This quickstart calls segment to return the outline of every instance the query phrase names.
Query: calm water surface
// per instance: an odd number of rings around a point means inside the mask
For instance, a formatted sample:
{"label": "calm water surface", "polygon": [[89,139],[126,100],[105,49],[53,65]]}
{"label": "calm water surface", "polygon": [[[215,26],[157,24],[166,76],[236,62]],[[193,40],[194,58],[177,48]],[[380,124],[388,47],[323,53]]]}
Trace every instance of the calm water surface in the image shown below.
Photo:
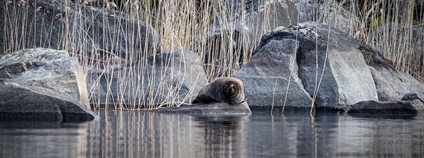
{"label": "calm water surface", "polygon": [[31,122],[0,122],[0,157],[4,158],[13,157],[114,157],[167,157],[247,157],[424,157],[424,116],[418,116],[412,119],[366,118],[359,118],[346,115],[338,115],[333,113],[320,114],[311,119],[308,113],[289,113],[273,115],[266,113],[255,113],[246,117],[204,117],[184,115],[149,113],[133,111],[110,111],[106,112],[98,112],[100,120],[83,123],[53,123]]}

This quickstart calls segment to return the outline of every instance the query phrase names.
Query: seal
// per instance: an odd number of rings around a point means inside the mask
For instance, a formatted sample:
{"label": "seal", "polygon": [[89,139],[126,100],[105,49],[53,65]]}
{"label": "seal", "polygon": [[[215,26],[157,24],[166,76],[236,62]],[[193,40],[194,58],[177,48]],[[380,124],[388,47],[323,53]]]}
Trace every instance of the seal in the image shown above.
{"label": "seal", "polygon": [[244,94],[245,88],[243,84],[239,79],[230,77],[221,77],[216,79],[202,88],[196,98],[192,103],[194,104],[199,103],[225,102],[232,105],[243,103],[246,99]]}

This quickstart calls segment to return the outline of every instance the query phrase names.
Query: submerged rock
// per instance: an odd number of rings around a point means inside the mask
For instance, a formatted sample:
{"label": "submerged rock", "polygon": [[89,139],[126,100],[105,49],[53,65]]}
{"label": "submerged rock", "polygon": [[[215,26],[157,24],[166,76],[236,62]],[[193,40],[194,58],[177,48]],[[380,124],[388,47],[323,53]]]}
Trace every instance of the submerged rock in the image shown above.
{"label": "submerged rock", "polygon": [[238,115],[250,115],[251,111],[246,101],[238,104],[229,104],[225,102],[213,102],[211,103],[200,103],[189,105],[185,104],[178,107],[163,107],[158,109],[157,112],[168,113],[184,114],[199,115],[205,115],[224,116],[229,115],[233,116]]}
{"label": "submerged rock", "polygon": [[97,69],[93,69],[88,72],[87,79],[87,88],[89,91],[91,104],[95,107],[116,108],[154,108],[163,105],[176,105],[184,103],[191,103],[194,99],[192,94],[198,94],[203,85],[207,85],[207,80],[202,66],[199,61],[199,56],[194,52],[182,50],[178,50],[165,53],[160,53],[141,61],[102,70]]}
{"label": "submerged rock", "polygon": [[347,114],[354,116],[367,117],[413,117],[421,113],[423,109],[424,105],[421,101],[417,100],[409,101],[385,102],[370,100],[369,101],[365,101],[359,102],[353,105],[347,110]]}
{"label": "submerged rock", "polygon": [[40,120],[62,120],[67,121],[80,120],[91,120],[97,116],[88,109],[89,105],[87,90],[85,86],[85,76],[81,67],[76,58],[69,57],[68,52],[57,50],[40,48],[34,49],[26,49],[7,54],[0,57],[0,107],[1,119],[36,119],[36,117],[41,117]]}

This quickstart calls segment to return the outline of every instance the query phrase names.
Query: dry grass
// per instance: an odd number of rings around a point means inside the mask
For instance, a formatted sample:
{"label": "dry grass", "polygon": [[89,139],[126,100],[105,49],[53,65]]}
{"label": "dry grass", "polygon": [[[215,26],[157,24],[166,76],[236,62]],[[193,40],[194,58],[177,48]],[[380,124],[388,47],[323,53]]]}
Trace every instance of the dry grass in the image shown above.
{"label": "dry grass", "polygon": [[[214,78],[212,71],[223,71],[225,76],[230,76],[240,66],[237,60],[243,53],[242,64],[247,63],[254,46],[237,45],[231,37],[240,32],[220,32],[229,36],[220,36],[220,41],[229,41],[229,47],[224,43],[208,44],[207,37],[208,31],[216,29],[209,27],[216,21],[220,22],[221,27],[228,25],[228,18],[224,0],[170,0],[166,1],[158,0],[117,0],[100,3],[102,7],[123,11],[131,18],[139,19],[154,27],[161,36],[161,52],[167,52],[173,50],[196,50],[202,58],[206,51],[223,46],[228,48],[215,49],[209,60],[222,59],[221,64],[227,65],[226,70],[214,67],[206,72],[210,78]],[[418,5],[412,0],[405,1],[367,0],[358,1],[352,0],[342,0],[343,7],[326,1],[313,4],[334,8],[332,14],[340,12],[342,7],[355,14],[348,14],[348,20],[352,27],[344,28],[346,32],[360,40],[370,44],[382,52],[388,58],[394,62],[396,68],[412,75],[424,83],[423,55],[418,53],[423,51],[422,31],[418,31],[418,42],[414,41],[413,25],[422,26],[423,21],[413,16],[418,15],[422,19],[423,13],[422,4]],[[0,31],[4,32],[1,38],[5,49],[1,52],[11,52],[21,49],[26,45],[50,47],[48,41],[29,41],[24,38],[30,35],[22,32],[49,34],[51,39],[58,39],[61,43],[56,49],[65,49],[70,51],[81,60],[86,69],[101,69],[109,67],[119,54],[111,50],[97,49],[100,54],[87,53],[92,49],[84,45],[79,45],[75,43],[91,43],[95,37],[89,37],[81,39],[75,37],[73,33],[79,31],[83,37],[88,26],[84,26],[84,18],[80,16],[74,21],[70,21],[66,14],[55,15],[65,27],[58,32],[49,28],[32,28],[29,32],[21,29],[26,25],[33,25],[34,19],[29,19],[26,8],[30,5],[24,0],[19,0],[12,3],[17,3],[17,7],[10,8],[6,7],[0,14],[6,18],[1,19],[5,24]],[[155,76],[144,77],[145,74],[154,74],[156,72],[144,73],[155,70],[149,69],[145,60],[151,53],[146,51],[144,52],[130,52],[123,58],[130,63],[137,63],[140,67],[133,67],[127,72],[119,72],[120,81],[107,80],[108,83],[119,82],[119,98],[110,97],[110,101],[115,102],[115,108],[131,108],[131,105],[124,104],[124,98],[129,94],[131,104],[146,104],[153,108],[165,105],[165,103],[157,105],[154,97],[165,91],[170,95],[168,102],[183,102],[175,96],[180,89],[174,88],[169,92],[169,87],[153,88]],[[312,20],[319,21],[339,28],[340,22],[332,16],[321,16],[319,17],[311,17]],[[136,48],[141,43],[135,43],[130,39],[135,39],[145,35],[135,33],[128,37],[128,48]],[[147,100],[142,100],[130,95],[143,95],[154,96]],[[242,36],[240,40],[246,43],[253,40],[246,36]],[[148,91],[141,90],[142,84],[148,84],[150,87]],[[73,8],[82,15],[83,10],[80,5]],[[307,15],[316,16],[320,10],[313,10]],[[108,23],[121,24],[119,20],[113,22],[105,20],[104,25]],[[274,28],[269,28],[257,33],[261,35]],[[93,94],[91,100],[98,100],[99,94]],[[140,78],[149,79],[148,81],[134,82]],[[84,3],[87,1],[80,1],[86,5],[99,5],[95,3]],[[48,25],[56,21],[42,21]],[[68,6],[70,0],[64,0],[63,3]],[[267,28],[270,24],[265,23],[261,26]],[[173,78],[164,74],[165,78],[160,79],[164,82],[166,77]],[[109,88],[107,92],[108,96],[113,90]],[[12,0],[8,0],[5,5],[11,4]],[[114,71],[102,73],[118,73]],[[391,27],[381,27],[390,24]],[[257,42],[261,39],[252,39]],[[106,30],[95,30],[101,32]],[[389,11],[384,8],[391,8]]]}
{"label": "dry grass", "polygon": [[356,13],[360,20],[360,27],[356,33],[356,37],[360,40],[365,42],[382,52],[385,57],[392,61],[397,69],[405,72],[413,76],[422,82],[424,82],[424,69],[423,48],[424,44],[423,40],[424,36],[422,27],[424,14],[423,1],[407,0],[403,1],[397,0],[370,0],[354,1],[350,0],[350,5],[346,8],[350,11]]}

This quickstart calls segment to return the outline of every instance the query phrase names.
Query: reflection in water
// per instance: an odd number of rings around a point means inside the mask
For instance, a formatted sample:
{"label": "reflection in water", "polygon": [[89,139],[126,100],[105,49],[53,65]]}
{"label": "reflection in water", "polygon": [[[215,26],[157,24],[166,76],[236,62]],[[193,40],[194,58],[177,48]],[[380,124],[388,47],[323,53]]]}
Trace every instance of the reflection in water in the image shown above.
{"label": "reflection in water", "polygon": [[424,157],[424,116],[419,116],[413,119],[357,118],[346,115],[324,114],[311,118],[308,113],[288,113],[284,115],[255,114],[244,117],[209,117],[130,111],[109,111],[105,112],[98,112],[100,120],[78,124],[72,124],[29,122],[0,122],[0,157],[114,157]]}
{"label": "reflection in water", "polygon": [[87,135],[86,131],[87,127],[85,123],[79,124],[61,124],[57,122],[0,122],[0,158],[25,157],[78,157],[79,153],[86,153],[86,148],[79,148],[80,145],[85,143]]}
{"label": "reflection in water", "polygon": [[209,157],[241,157],[246,151],[246,139],[243,133],[244,129],[244,121],[248,116],[226,117],[198,116],[193,119],[198,123],[199,133],[203,138],[199,141],[203,142],[204,146],[199,146],[200,148],[197,156],[202,157],[206,156]]}
{"label": "reflection in water", "polygon": [[241,142],[243,142],[243,124],[244,117],[198,117],[186,115],[147,113],[140,112],[134,113],[115,111],[100,114],[102,119],[97,126],[91,126],[88,131],[90,135],[87,142],[87,146],[90,147],[86,156],[91,157],[95,156],[108,157],[128,156],[129,157],[188,157],[221,156],[225,155],[230,157],[232,156],[239,157],[240,151],[244,150]]}
{"label": "reflection in water", "polygon": [[91,157],[112,157],[112,158],[124,156],[125,157],[183,157],[187,155],[191,155],[194,153],[184,149],[194,147],[195,146],[189,146],[189,142],[195,140],[195,138],[190,138],[186,139],[179,136],[188,133],[193,133],[193,129],[189,128],[193,122],[187,120],[188,116],[178,115],[167,115],[151,113],[137,112],[130,112],[112,111],[105,113],[101,112],[99,117],[104,118],[100,122],[88,129],[88,133],[91,133],[89,137],[87,146],[90,148],[86,156]]}

